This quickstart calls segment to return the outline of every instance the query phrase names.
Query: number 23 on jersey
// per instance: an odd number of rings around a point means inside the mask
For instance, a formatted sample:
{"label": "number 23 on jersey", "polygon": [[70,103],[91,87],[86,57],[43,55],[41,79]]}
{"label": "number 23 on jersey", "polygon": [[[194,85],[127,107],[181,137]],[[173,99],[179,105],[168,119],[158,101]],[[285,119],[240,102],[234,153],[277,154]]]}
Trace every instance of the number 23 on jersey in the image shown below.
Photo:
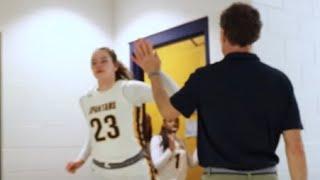
{"label": "number 23 on jersey", "polygon": [[[94,128],[95,128],[95,138],[97,142],[104,141],[108,138],[113,139],[117,138],[120,134],[119,127],[118,129],[117,122],[115,116],[111,115],[107,115],[103,120],[103,122],[98,118],[93,118],[90,122],[91,127]],[[108,129],[106,133],[107,134],[102,133],[102,126],[104,125],[108,125]]]}

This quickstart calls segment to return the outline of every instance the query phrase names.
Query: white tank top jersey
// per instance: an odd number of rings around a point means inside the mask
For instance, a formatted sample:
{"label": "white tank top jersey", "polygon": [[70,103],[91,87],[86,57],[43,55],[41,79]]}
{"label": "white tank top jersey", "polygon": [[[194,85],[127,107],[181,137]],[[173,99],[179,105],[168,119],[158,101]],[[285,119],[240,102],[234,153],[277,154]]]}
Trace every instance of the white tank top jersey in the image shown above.
{"label": "white tank top jersey", "polygon": [[182,142],[176,141],[175,142],[175,151],[172,151],[168,148],[164,151],[162,145],[161,146],[162,138],[160,135],[157,135],[152,137],[150,146],[152,163],[154,163],[153,164],[157,170],[157,172],[156,176],[157,180],[185,180],[187,175],[187,171],[189,167],[193,167],[197,165],[198,164],[197,151],[198,150],[195,150],[192,156],[188,154]]}
{"label": "white tank top jersey", "polygon": [[123,93],[124,86],[128,85],[131,82],[121,80],[116,82],[114,86],[109,90],[105,92],[99,92],[94,90],[86,96],[81,98],[81,104],[91,128],[90,129],[91,144],[92,150],[91,154],[94,159],[104,162],[121,162],[137,154],[142,148],[142,146],[135,127],[139,126],[138,122],[140,114],[135,116],[133,115],[134,111],[134,104],[133,104],[127,100]]}
{"label": "white tank top jersey", "polygon": [[[152,90],[148,85],[140,81],[132,80],[118,80],[111,89],[104,92],[100,92],[95,89],[90,91],[84,96],[80,98],[80,104],[87,121],[89,128],[88,136],[84,145],[76,160],[82,160],[86,161],[90,155],[96,160],[108,163],[116,163],[121,162],[136,155],[142,148],[143,143],[145,143],[142,137],[142,120],[143,112],[141,106],[144,103],[153,101]],[[179,89],[176,84],[169,78],[165,74],[161,73],[160,76],[165,88],[169,95],[171,95]]]}

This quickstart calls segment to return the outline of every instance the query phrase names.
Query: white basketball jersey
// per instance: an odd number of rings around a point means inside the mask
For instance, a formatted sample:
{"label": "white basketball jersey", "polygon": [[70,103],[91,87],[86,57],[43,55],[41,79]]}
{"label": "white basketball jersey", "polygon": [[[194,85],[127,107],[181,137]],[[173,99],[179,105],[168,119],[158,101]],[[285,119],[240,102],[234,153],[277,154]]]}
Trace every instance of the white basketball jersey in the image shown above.
{"label": "white basketball jersey", "polygon": [[135,107],[124,97],[122,87],[129,81],[119,80],[112,88],[104,92],[99,92],[94,90],[81,98],[81,105],[89,124],[91,136],[91,144],[92,150],[91,154],[93,158],[99,161],[110,163],[116,163],[121,162],[137,154],[142,149],[141,140],[139,142],[139,136],[135,131],[140,128],[139,122],[142,117],[142,111],[138,112],[138,114],[134,115]]}
{"label": "white basketball jersey", "polygon": [[190,165],[191,167],[193,163],[191,157],[189,158],[183,144],[177,140],[175,142],[175,149],[173,152],[168,148],[165,150],[163,150],[162,141],[162,136],[158,135],[156,135],[152,137],[150,151],[151,149],[151,155],[152,161],[154,165],[157,170],[157,176],[156,176],[158,180],[184,180],[186,179],[187,171],[189,166],[189,162],[190,160]]}
{"label": "white basketball jersey", "polygon": [[174,152],[173,156],[169,161],[167,165],[159,172],[158,177],[159,180],[185,180],[187,175],[188,166],[187,157],[187,153],[185,149],[180,148],[178,143],[176,141],[176,149]]}

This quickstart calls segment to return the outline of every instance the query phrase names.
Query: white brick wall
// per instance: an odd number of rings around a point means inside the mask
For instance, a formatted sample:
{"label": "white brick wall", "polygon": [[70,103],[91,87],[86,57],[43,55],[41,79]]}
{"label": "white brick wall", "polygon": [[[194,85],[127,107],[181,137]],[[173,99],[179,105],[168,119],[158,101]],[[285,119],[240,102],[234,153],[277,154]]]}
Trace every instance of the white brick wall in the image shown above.
{"label": "white brick wall", "polygon": [[[264,25],[261,39],[258,42],[255,47],[255,51],[259,54],[263,61],[281,70],[287,74],[291,80],[293,84],[300,109],[301,115],[305,130],[303,134],[308,161],[309,171],[309,180],[315,180],[320,178],[320,132],[318,127],[320,126],[320,110],[319,106],[320,92],[320,42],[320,26],[319,15],[320,0],[308,0],[304,1],[298,0],[279,0],[275,1],[253,0],[252,4],[260,10]],[[277,151],[281,158],[281,162],[279,166],[280,179],[289,179],[284,149],[282,141]]]}
{"label": "white brick wall", "polygon": [[34,0],[30,1],[10,0],[0,0],[0,30],[2,34],[2,67],[1,71],[2,79],[2,120],[1,134],[2,172],[0,180],[67,180],[78,179],[83,180],[94,179],[87,164],[76,175],[69,175],[65,170],[66,163],[76,158],[84,139],[86,131],[84,131],[85,123],[78,100],[95,82],[90,69],[90,57],[93,50],[99,46],[110,46],[112,42],[111,32],[112,16],[111,0],[78,0],[74,1],[56,0]]}
{"label": "white brick wall", "polygon": [[[179,0],[158,1],[150,4],[147,0],[131,1],[121,0],[108,1],[104,0],[84,1],[51,1],[35,0],[26,3],[16,0],[0,1],[0,29],[3,33],[3,70],[4,80],[2,129],[3,149],[3,172],[2,176],[4,180],[34,180],[51,179],[68,180],[76,179],[83,180],[92,179],[87,164],[76,176],[68,175],[64,170],[65,163],[77,155],[84,135],[84,127],[77,100],[86,88],[94,82],[91,78],[87,59],[93,48],[108,40],[108,46],[114,38],[113,46],[118,50],[119,57],[128,65],[128,42],[142,36],[147,35],[205,16],[209,16],[210,42],[211,61],[217,61],[221,56],[219,41],[219,29],[218,22],[221,11],[235,0],[203,0],[183,2]],[[303,121],[305,127],[304,136],[310,174],[310,180],[316,180],[320,178],[320,130],[320,72],[320,0],[251,0],[252,4],[259,9],[264,24],[261,38],[254,48],[263,61],[285,72],[293,82]],[[73,38],[90,36],[89,44],[80,43],[75,46],[69,40],[61,44],[63,48],[55,41],[51,43],[45,41],[45,37],[37,40],[48,44],[38,44],[33,40],[42,34],[36,29],[32,29],[33,25],[25,26],[23,18],[41,10],[52,7],[66,9],[83,17],[88,21],[93,29],[77,35],[73,34]],[[289,179],[283,144],[281,141],[278,151],[281,161],[279,168],[280,179],[285,180]],[[150,20],[151,17],[159,18],[162,22],[152,21],[148,24],[152,28],[144,28],[142,20]],[[100,34],[93,28],[99,28],[103,34],[100,39]],[[40,16],[37,23],[44,23]],[[64,37],[68,37],[64,31],[60,31]],[[79,26],[76,20],[72,25]],[[56,48],[60,53],[54,53]],[[58,76],[51,76],[57,72]]]}
{"label": "white brick wall", "polygon": [[126,44],[139,38],[147,36],[185,23],[207,16],[209,17],[209,26],[210,58],[211,62],[219,61],[222,57],[219,43],[220,39],[219,35],[220,31],[219,23],[220,13],[228,6],[232,3],[240,1],[243,2],[250,2],[250,0],[191,0],[187,1],[177,0],[167,0],[155,1],[151,4],[149,0],[137,0],[133,1],[123,0],[114,0],[114,7],[115,11],[114,20],[115,24],[114,29],[114,45],[121,59],[127,64],[129,64],[129,50],[127,44]]}

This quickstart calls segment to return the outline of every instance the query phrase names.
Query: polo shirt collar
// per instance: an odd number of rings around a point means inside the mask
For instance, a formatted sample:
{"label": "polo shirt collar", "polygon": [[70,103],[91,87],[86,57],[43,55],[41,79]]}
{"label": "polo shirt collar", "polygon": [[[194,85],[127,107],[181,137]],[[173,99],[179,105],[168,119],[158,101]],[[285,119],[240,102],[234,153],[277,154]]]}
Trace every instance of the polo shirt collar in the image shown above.
{"label": "polo shirt collar", "polygon": [[230,53],[225,56],[223,60],[230,61],[260,61],[259,57],[255,54],[251,53],[236,52],[234,53]]}

